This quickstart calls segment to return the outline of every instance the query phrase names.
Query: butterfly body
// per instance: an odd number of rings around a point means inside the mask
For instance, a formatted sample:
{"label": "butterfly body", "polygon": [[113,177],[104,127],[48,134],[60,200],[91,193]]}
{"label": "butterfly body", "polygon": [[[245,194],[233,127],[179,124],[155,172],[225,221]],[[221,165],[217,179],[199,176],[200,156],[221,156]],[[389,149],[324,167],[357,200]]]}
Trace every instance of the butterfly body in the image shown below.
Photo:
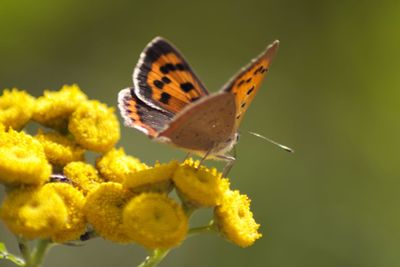
{"label": "butterfly body", "polygon": [[157,37],[145,48],[134,71],[133,77],[134,87],[121,90],[118,99],[120,111],[124,119],[125,125],[138,129],[156,141],[170,144],[190,152],[217,159],[227,159],[228,153],[238,140],[238,129],[244,114],[259,88],[262,80],[267,72],[271,61],[278,47],[278,40],[269,46],[265,52],[255,59],[224,86],[221,91],[213,94],[209,93],[177,49],[164,39]]}

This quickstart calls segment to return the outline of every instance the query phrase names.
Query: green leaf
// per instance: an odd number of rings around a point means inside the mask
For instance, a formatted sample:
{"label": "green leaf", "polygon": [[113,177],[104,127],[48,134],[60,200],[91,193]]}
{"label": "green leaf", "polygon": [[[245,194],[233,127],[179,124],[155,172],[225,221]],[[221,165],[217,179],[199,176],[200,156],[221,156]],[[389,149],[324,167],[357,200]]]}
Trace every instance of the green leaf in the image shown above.
{"label": "green leaf", "polygon": [[21,266],[25,265],[25,264],[24,260],[21,259],[10,253],[8,253],[7,249],[4,243],[0,242],[0,260],[8,260],[14,263],[19,266]]}

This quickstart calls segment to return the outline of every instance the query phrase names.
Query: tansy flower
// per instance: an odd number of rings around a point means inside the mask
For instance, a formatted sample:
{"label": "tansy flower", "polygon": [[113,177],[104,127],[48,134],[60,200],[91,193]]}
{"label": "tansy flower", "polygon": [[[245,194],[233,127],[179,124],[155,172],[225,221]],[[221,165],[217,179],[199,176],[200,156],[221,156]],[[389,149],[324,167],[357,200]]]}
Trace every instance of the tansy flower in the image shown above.
{"label": "tansy flower", "polygon": [[100,185],[97,189],[92,191],[87,197],[85,208],[85,213],[88,221],[99,235],[105,239],[120,243],[125,243],[132,242],[132,239],[128,237],[122,225],[122,213],[126,204],[132,196],[132,193],[122,187],[120,183],[108,182]]}
{"label": "tansy flower", "polygon": [[70,162],[75,161],[80,161],[84,159],[84,154],[85,150],[79,146],[71,139],[57,132],[51,132],[45,133],[40,129],[38,133],[35,137],[43,146],[47,159],[53,164],[59,166],[63,166]]}
{"label": "tansy flower", "polygon": [[185,238],[188,228],[188,219],[180,205],[173,200],[169,198],[164,194],[154,193],[143,193],[135,197],[125,206],[123,213],[123,224],[125,228],[126,234],[136,242],[148,248],[170,248],[179,245],[181,241]]}
{"label": "tansy flower", "polygon": [[63,170],[64,174],[72,183],[76,187],[82,191],[84,195],[85,195],[92,190],[98,187],[98,186],[105,181],[99,176],[97,171],[92,165],[82,162],[71,162],[65,166]]}
{"label": "tansy flower", "polygon": [[44,186],[45,187],[23,187],[10,191],[7,195],[2,205],[0,212],[1,217],[12,232],[17,235],[21,235],[25,238],[29,239],[42,238],[48,238],[61,229],[67,220],[68,214],[67,208],[62,199],[52,188]]}
{"label": "tansy flower", "polygon": [[21,130],[30,119],[34,110],[35,104],[35,99],[24,91],[20,91],[15,88],[11,90],[5,89],[2,96],[0,96],[0,121],[6,128],[10,127],[17,130]]}
{"label": "tansy flower", "polygon": [[259,225],[256,223],[250,210],[250,199],[245,195],[240,195],[239,191],[227,191],[221,204],[215,208],[214,212],[215,220],[220,231],[226,238],[241,247],[247,247],[251,245],[262,236],[258,231]]}
{"label": "tansy flower", "polygon": [[113,108],[109,108],[104,104],[97,101],[87,101],[79,106],[71,116],[68,128],[71,133],[75,136],[77,142],[85,148],[98,152],[104,153],[112,148],[120,138],[120,128],[119,123]]}
{"label": "tansy flower", "polygon": [[221,203],[224,194],[229,188],[229,182],[227,179],[220,177],[223,175],[214,168],[210,169],[204,166],[199,166],[199,161],[194,161],[191,159],[185,161],[175,172],[173,176],[173,180],[178,191],[185,201],[189,201],[196,206],[204,207],[215,206]]}
{"label": "tansy flower", "polygon": [[114,148],[96,160],[96,166],[101,175],[109,181],[122,183],[125,180],[128,173],[133,173],[137,171],[143,170],[148,168],[146,164],[142,163],[136,158],[126,155],[123,148],[117,149]]}
{"label": "tansy flower", "polygon": [[51,165],[47,162],[43,148],[39,141],[28,135],[23,132],[17,132],[11,129],[7,132],[0,132],[0,182],[8,184],[33,184],[38,185],[44,183],[49,177],[51,173]]}
{"label": "tansy flower", "polygon": [[51,127],[57,129],[64,130],[67,128],[68,122],[69,117],[79,105],[87,100],[87,96],[82,92],[78,86],[74,84],[75,85],[65,85],[58,91],[45,91],[43,96],[38,98],[36,102],[36,106],[35,111],[33,115],[33,119],[38,122],[46,126]]}
{"label": "tansy flower", "polygon": [[60,196],[67,210],[68,215],[66,220],[62,227],[57,231],[51,237],[54,242],[63,243],[68,241],[75,240],[79,239],[80,235],[84,233],[86,229],[86,220],[84,212],[85,198],[82,193],[71,185],[66,183],[48,183],[43,187],[48,187],[54,189],[58,196]]}
{"label": "tansy flower", "polygon": [[140,171],[128,173],[126,179],[124,183],[124,187],[128,188],[136,192],[143,191],[162,191],[166,192],[172,190],[172,181],[171,179],[173,174],[179,165],[178,161],[172,161],[167,164],[157,164],[152,168]]}

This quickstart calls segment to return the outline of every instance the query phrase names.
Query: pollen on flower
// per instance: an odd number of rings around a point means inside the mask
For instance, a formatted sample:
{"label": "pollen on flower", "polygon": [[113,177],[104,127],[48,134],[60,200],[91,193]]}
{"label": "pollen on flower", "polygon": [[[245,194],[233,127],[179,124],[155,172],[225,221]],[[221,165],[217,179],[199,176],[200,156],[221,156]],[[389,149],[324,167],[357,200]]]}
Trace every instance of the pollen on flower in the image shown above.
{"label": "pollen on flower", "polygon": [[46,187],[24,187],[15,189],[8,193],[4,201],[0,210],[0,216],[4,221],[8,227],[14,234],[23,236],[23,237],[28,239],[43,238],[48,238],[63,227],[68,217],[68,211],[62,199],[52,188]]}
{"label": "pollen on flower", "polygon": [[63,166],[70,162],[75,161],[80,161],[84,160],[84,154],[85,150],[78,145],[70,138],[57,132],[51,132],[45,133],[40,129],[35,138],[43,145],[46,156],[50,163],[59,166]]}
{"label": "pollen on flower", "polygon": [[104,104],[97,101],[87,101],[78,107],[71,116],[68,127],[69,131],[73,134],[77,142],[83,147],[97,152],[104,153],[112,149],[120,137],[120,126],[113,108],[109,108]]}
{"label": "pollen on flower", "polygon": [[120,243],[125,243],[132,242],[132,240],[127,234],[125,230],[122,226],[122,218],[123,210],[126,204],[132,196],[132,193],[125,189],[123,187],[120,183],[108,182],[100,185],[97,189],[92,191],[87,197],[87,200],[85,206],[85,213],[88,221],[94,228],[99,235],[105,239]]}
{"label": "pollen on flower", "polygon": [[31,118],[34,111],[35,103],[35,99],[30,95],[24,91],[19,90],[15,88],[11,90],[5,89],[2,96],[0,96],[0,123],[6,127],[10,127],[16,130],[22,129],[28,122]]}
{"label": "pollen on flower", "polygon": [[43,183],[49,178],[52,169],[50,164],[48,163],[42,146],[39,142],[29,135],[23,132],[17,132],[11,129],[6,132],[0,132],[0,182],[8,184],[31,184],[38,185]]}
{"label": "pollen on flower", "polygon": [[221,203],[224,194],[229,188],[229,183],[228,179],[222,178],[222,174],[218,172],[215,168],[210,169],[204,166],[199,166],[199,162],[194,161],[190,159],[177,168],[173,176],[173,180],[178,191],[184,200],[188,201],[197,206],[204,207],[208,207],[215,206]]}
{"label": "pollen on flower", "polygon": [[157,164],[152,168],[147,169],[140,171],[128,173],[125,182],[123,183],[125,187],[132,190],[136,192],[143,191],[161,191],[167,192],[172,190],[172,181],[171,179],[176,169],[178,168],[179,164],[177,161],[172,161],[166,164]]}
{"label": "pollen on flower", "polygon": [[253,244],[258,239],[263,236],[258,231],[260,225],[256,223],[253,217],[253,214],[250,210],[250,199],[246,195],[242,195],[237,191],[227,191],[221,204],[215,208],[214,212],[215,220],[220,231],[226,238],[241,247],[247,247]]}
{"label": "pollen on flower", "polygon": [[149,167],[138,159],[134,157],[125,154],[124,148],[116,149],[114,148],[96,160],[96,166],[98,170],[103,177],[109,181],[122,183],[124,182],[128,174],[147,169]]}
{"label": "pollen on flower", "polygon": [[35,111],[33,115],[33,119],[43,125],[57,129],[64,130],[67,128],[68,122],[70,116],[80,104],[86,101],[87,97],[80,89],[76,84],[72,85],[65,85],[58,91],[45,91],[43,96],[39,97],[36,102]]}
{"label": "pollen on flower", "polygon": [[75,187],[82,191],[84,195],[85,195],[92,190],[96,189],[100,184],[104,182],[104,181],[99,175],[97,170],[91,165],[87,163],[83,162],[71,162],[65,166],[63,170],[64,174],[72,183]]}
{"label": "pollen on flower", "polygon": [[179,245],[181,241],[185,238],[188,228],[188,219],[183,210],[182,206],[177,203],[173,200],[169,198],[164,194],[154,193],[143,193],[135,197],[125,206],[123,213],[123,224],[125,228],[126,234],[136,242],[148,248],[170,248]]}
{"label": "pollen on flower", "polygon": [[80,235],[84,233],[86,228],[86,218],[84,212],[84,207],[86,199],[80,191],[76,189],[71,185],[66,183],[48,183],[43,187],[48,187],[53,189],[57,194],[62,199],[67,210],[68,215],[66,220],[62,227],[57,231],[51,237],[54,242],[63,243],[68,241],[75,240],[79,239]]}

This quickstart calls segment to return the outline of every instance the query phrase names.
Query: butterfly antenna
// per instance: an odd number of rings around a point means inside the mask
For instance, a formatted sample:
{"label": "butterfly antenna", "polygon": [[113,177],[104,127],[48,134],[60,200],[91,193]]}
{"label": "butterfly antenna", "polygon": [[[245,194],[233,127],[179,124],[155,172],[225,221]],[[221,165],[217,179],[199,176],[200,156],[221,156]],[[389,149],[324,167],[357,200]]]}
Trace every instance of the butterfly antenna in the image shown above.
{"label": "butterfly antenna", "polygon": [[288,152],[293,153],[294,153],[294,150],[275,141],[268,138],[264,136],[254,132],[248,131],[248,133],[265,140],[279,147]]}

